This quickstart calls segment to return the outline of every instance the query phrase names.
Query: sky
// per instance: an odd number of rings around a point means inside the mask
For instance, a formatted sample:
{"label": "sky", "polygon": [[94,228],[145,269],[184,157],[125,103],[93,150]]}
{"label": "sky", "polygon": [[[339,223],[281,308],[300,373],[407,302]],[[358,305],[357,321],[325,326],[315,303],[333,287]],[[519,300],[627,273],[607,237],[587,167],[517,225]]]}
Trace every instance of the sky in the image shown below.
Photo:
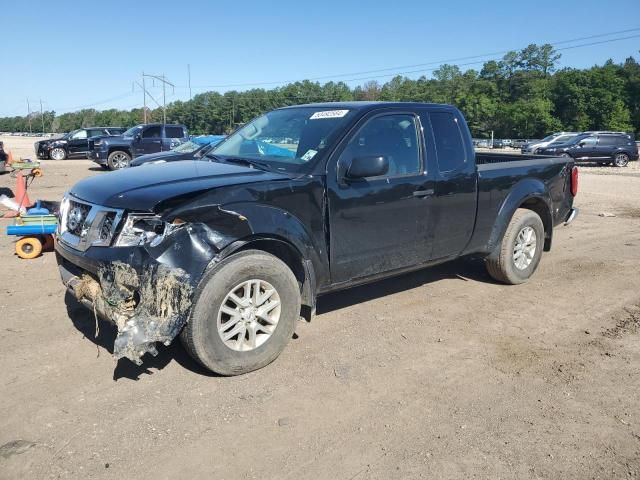
{"label": "sky", "polygon": [[[191,71],[192,95],[206,91],[244,90],[252,87],[269,88],[299,79],[346,81],[351,87],[371,79],[383,83],[399,72],[408,72],[410,78],[428,75],[444,60],[467,68],[481,69],[482,61],[500,58],[503,51],[520,49],[531,43],[552,43],[559,48],[632,36],[636,38],[562,50],[561,67],[585,68],[610,60],[621,62],[630,55],[640,59],[640,3],[636,0],[564,0],[529,2],[525,9],[520,2],[497,0],[492,2],[407,0],[401,2],[332,0],[307,1],[299,0],[144,1],[7,1],[1,8],[3,73],[0,77],[0,116],[26,115],[28,98],[32,110],[42,108],[62,113],[80,108],[141,108],[143,92],[134,82],[141,82],[142,72],[164,76],[177,86],[167,90],[167,101],[188,99],[188,64]],[[162,103],[162,87],[146,82],[151,94]],[[576,41],[571,40],[603,34],[612,34]],[[616,21],[604,21],[610,11]]]}

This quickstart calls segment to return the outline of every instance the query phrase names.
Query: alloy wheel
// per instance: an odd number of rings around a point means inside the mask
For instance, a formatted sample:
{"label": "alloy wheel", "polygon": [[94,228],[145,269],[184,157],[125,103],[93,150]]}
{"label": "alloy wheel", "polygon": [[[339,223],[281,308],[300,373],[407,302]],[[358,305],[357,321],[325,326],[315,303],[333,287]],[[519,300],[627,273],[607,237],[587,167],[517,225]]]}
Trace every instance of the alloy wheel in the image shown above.
{"label": "alloy wheel", "polygon": [[532,262],[536,252],[537,245],[536,231],[530,226],[526,226],[517,235],[513,253],[513,260],[516,267],[520,270],[526,269]]}
{"label": "alloy wheel", "polygon": [[227,294],[219,310],[217,318],[217,330],[221,339],[226,346],[236,351],[251,351],[263,345],[271,336],[275,330],[280,319],[281,307],[280,296],[274,287],[266,281],[257,279],[251,279],[236,286]]}

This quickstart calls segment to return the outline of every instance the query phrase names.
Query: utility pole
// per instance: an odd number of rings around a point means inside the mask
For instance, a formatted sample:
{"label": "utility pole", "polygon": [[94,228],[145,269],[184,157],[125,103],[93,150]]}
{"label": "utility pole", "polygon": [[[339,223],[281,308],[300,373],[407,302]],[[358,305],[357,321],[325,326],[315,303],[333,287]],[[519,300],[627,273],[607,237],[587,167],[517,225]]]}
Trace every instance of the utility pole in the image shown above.
{"label": "utility pole", "polygon": [[42,127],[42,133],[44,133],[45,132],[44,119],[42,103],[42,101],[40,98],[40,109],[41,113]]}
{"label": "utility pole", "polygon": [[190,100],[192,99],[191,82],[190,64],[187,65],[188,69],[188,80],[189,96]]}
{"label": "utility pole", "polygon": [[146,97],[145,76],[144,72],[142,72],[142,77],[143,85],[142,83],[143,95],[143,123],[147,124],[147,116]]}
{"label": "utility pole", "polygon": [[165,75],[160,76],[156,75],[146,74],[143,73],[143,81],[144,77],[148,77],[159,80],[163,85],[163,123],[166,123],[166,84],[170,85],[175,90],[175,85],[166,79]]}
{"label": "utility pole", "polygon": [[30,106],[28,96],[26,100],[27,102],[28,114],[27,116],[29,124],[29,132],[32,133],[32,122],[30,114]]}

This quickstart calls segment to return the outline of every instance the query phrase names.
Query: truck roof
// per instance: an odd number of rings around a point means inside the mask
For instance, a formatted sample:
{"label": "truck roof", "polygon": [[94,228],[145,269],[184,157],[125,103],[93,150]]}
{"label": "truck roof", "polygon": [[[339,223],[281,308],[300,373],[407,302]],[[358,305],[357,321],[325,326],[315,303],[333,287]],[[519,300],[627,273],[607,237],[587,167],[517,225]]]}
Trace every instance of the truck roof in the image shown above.
{"label": "truck roof", "polygon": [[429,103],[421,102],[404,102],[370,101],[347,101],[343,102],[326,102],[295,105],[284,107],[282,109],[300,108],[304,107],[345,109],[354,110],[368,110],[380,107],[413,107],[417,105],[429,107],[449,108],[455,110],[454,106],[446,104]]}

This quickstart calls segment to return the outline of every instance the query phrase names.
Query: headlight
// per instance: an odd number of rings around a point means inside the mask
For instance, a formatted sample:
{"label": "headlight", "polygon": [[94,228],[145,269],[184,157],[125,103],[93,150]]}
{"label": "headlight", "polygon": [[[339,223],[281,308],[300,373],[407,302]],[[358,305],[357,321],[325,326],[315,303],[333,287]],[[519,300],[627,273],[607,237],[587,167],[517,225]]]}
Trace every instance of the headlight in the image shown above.
{"label": "headlight", "polygon": [[172,226],[155,215],[133,214],[129,214],[126,219],[125,223],[115,242],[115,247],[120,247],[139,246],[148,244],[151,246],[155,246],[159,244],[170,230]]}
{"label": "headlight", "polygon": [[101,140],[95,140],[94,142],[94,146],[98,146],[102,145],[103,141]]}

